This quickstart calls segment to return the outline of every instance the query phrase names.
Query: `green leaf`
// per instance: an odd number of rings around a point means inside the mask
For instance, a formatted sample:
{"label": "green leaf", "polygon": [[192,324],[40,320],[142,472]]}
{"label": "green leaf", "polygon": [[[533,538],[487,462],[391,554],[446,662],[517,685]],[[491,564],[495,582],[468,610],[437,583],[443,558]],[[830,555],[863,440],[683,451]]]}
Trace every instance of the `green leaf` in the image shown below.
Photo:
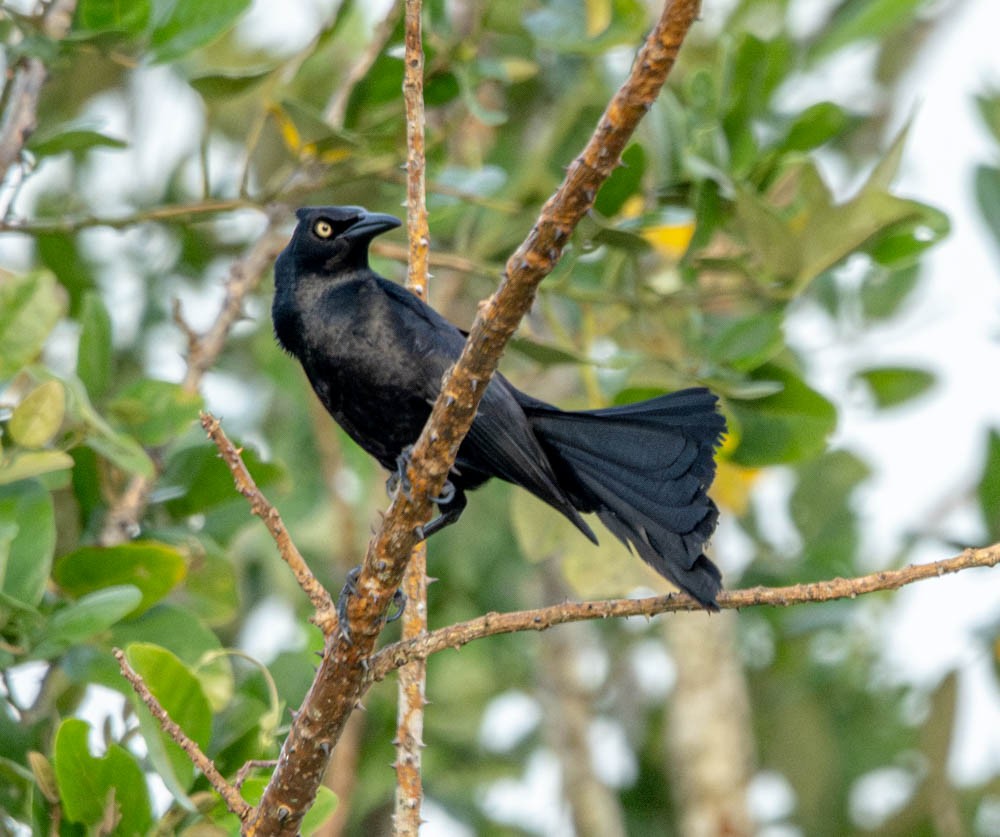
{"label": "green leaf", "polygon": [[789,511],[803,542],[803,555],[807,569],[802,581],[813,580],[851,573],[860,539],[859,521],[851,503],[853,492],[871,474],[868,465],[848,451],[838,450],[829,452],[803,463],[798,470],[798,480],[789,502]]}
{"label": "green leaf", "polygon": [[755,122],[756,118],[769,112],[771,100],[776,89],[787,78],[793,59],[793,49],[789,39],[781,37],[767,41],[746,33],[739,40],[730,65],[726,68],[724,96],[725,97],[723,127],[728,147],[728,169],[734,172],[745,172],[752,167],[758,156]]}
{"label": "green leaf", "polygon": [[621,157],[622,165],[615,169],[599,190],[595,202],[595,209],[604,216],[609,217],[619,212],[626,201],[640,190],[646,169],[646,153],[641,145],[634,143],[626,148]]}
{"label": "green leaf", "polygon": [[902,269],[890,271],[880,269],[872,270],[860,288],[860,300],[864,316],[870,320],[882,320],[890,318],[897,312],[916,286],[919,278],[919,269],[917,265],[911,265]]}
{"label": "green leaf", "polygon": [[[159,483],[164,493],[171,497],[166,504],[171,514],[178,517],[204,512],[215,506],[234,500],[235,496],[232,474],[219,457],[216,449],[211,445],[203,444],[179,450],[169,458]],[[251,447],[242,452],[242,458],[258,486],[263,488],[285,477],[285,470],[275,463],[264,463]]]}
{"label": "green leaf", "polygon": [[[949,232],[948,216],[929,206],[897,197],[887,191],[902,154],[904,130],[876,166],[867,180],[853,197],[841,204],[835,204],[831,193],[811,160],[801,160],[790,166],[771,190],[772,195],[782,195],[781,204],[744,187],[737,189],[735,208],[739,231],[755,261],[752,265],[753,273],[762,282],[785,285],[791,292],[797,290],[853,253],[865,249],[881,254],[888,262],[911,261],[915,254],[933,245]],[[795,196],[789,206],[788,195]]]}
{"label": "green leaf", "polygon": [[112,629],[110,643],[116,647],[124,647],[136,643],[154,643],[171,652],[195,672],[211,705],[221,711],[231,701],[234,691],[233,667],[229,658],[222,653],[222,646],[218,638],[195,613],[188,609],[168,602],[161,602],[137,618],[117,623]]}
{"label": "green leaf", "polygon": [[904,367],[881,367],[861,371],[855,376],[866,384],[871,392],[879,409],[893,407],[920,396],[933,386],[936,380],[933,374],[924,370]]}
{"label": "green leaf", "polygon": [[509,343],[511,349],[544,366],[549,366],[563,364],[586,364],[591,362],[589,359],[578,354],[553,345],[540,342],[526,338],[512,338]]}
{"label": "green leaf", "polygon": [[[44,233],[35,236],[37,252],[40,262],[56,276],[60,286],[69,294],[69,314],[75,317],[79,315],[83,296],[87,291],[94,290],[97,286],[92,266],[80,247],[80,234]],[[59,214],[66,211],[57,205],[52,208],[52,214]]]}
{"label": "green leaf", "polygon": [[974,179],[976,198],[980,211],[981,217],[986,224],[993,237],[995,243],[1000,245],[1000,168],[981,164],[976,167]]}
{"label": "green leaf", "polygon": [[34,658],[51,658],[109,628],[135,610],[142,598],[142,592],[131,584],[105,588],[84,596],[54,613],[39,636],[31,652]]}
{"label": "green leaf", "polygon": [[153,62],[162,63],[175,60],[190,52],[211,42],[233,27],[240,16],[249,8],[251,0],[215,0],[208,2],[201,0],[176,0],[171,6],[166,18],[157,22],[152,34],[150,55]]}
{"label": "green leaf", "polygon": [[93,399],[99,399],[106,390],[112,374],[112,329],[110,316],[100,295],[95,292],[85,292],[80,315],[81,330],[78,348],[76,373]]}
{"label": "green leaf", "polygon": [[820,102],[808,108],[799,115],[789,128],[785,138],[779,147],[782,152],[799,151],[809,151],[815,149],[842,132],[848,123],[848,117],[842,108],[830,102]]}
{"label": "green leaf", "polygon": [[136,541],[111,547],[90,546],[81,548],[60,558],[54,568],[53,579],[70,596],[81,596],[94,591],[113,586],[131,584],[142,590],[142,600],[133,612],[133,616],[145,611],[169,593],[186,576],[186,560],[180,552],[168,545],[150,541]]}
{"label": "green leaf", "polygon": [[602,27],[596,24],[593,14],[588,15],[587,5],[574,0],[554,0],[524,15],[523,24],[541,48],[558,52],[589,55],[598,55],[618,44],[633,44],[641,35],[647,23],[645,8],[636,0],[612,0],[610,13],[607,17],[607,25]]}
{"label": "green leaf", "polygon": [[825,448],[827,437],[836,427],[836,409],[828,400],[811,388],[795,373],[772,364],[766,364],[753,372],[752,377],[756,380],[777,382],[783,386],[780,392],[750,401],[730,401],[729,405],[741,430],[739,443],[732,456],[734,462],[745,467],[762,467],[766,465],[800,461],[816,455]]}
{"label": "green leaf", "polygon": [[[183,662],[171,652],[157,645],[146,643],[136,643],[126,647],[126,656],[130,665],[142,678],[149,689],[174,722],[205,752],[208,748],[212,723],[211,708],[198,679]],[[185,752],[162,731],[159,724],[142,702],[134,698],[141,729],[149,751],[150,758],[166,785],[179,800],[184,801],[195,776],[194,766]]]}
{"label": "green leaf", "polygon": [[146,477],[151,479],[155,474],[155,467],[148,455],[139,443],[124,434],[110,432],[89,436],[86,443],[96,452],[124,471]]}
{"label": "green leaf", "polygon": [[189,83],[204,99],[216,99],[227,101],[248,92],[260,84],[274,72],[274,67],[248,69],[241,72],[209,74],[190,79]]}
{"label": "green leaf", "polygon": [[55,735],[53,755],[54,768],[64,815],[69,821],[95,827],[104,822],[115,822],[117,817],[108,815],[109,810],[118,817],[115,833],[124,835],[145,834],[153,823],[145,777],[134,757],[122,747],[114,743],[109,744],[104,757],[96,758],[90,754],[88,743],[88,724],[81,719],[69,718],[61,723]]}
{"label": "green leaf", "polygon": [[0,381],[6,379],[37,357],[47,337],[66,308],[66,295],[57,284],[53,275],[47,271],[38,271],[24,275],[14,276],[0,272]]}
{"label": "green leaf", "polygon": [[205,654],[220,651],[222,647],[217,636],[189,609],[167,602],[161,602],[137,618],[115,625],[112,636],[115,645],[122,647],[136,643],[154,642],[174,654],[187,665],[195,666]]}
{"label": "green leaf", "polygon": [[74,29],[90,33],[121,32],[130,35],[137,35],[145,30],[151,17],[151,0],[81,0],[77,7]]}
{"label": "green leaf", "polygon": [[43,448],[51,441],[62,425],[65,414],[65,393],[62,384],[54,379],[41,384],[30,392],[15,409],[7,426],[13,441],[24,448]]}
{"label": "green leaf", "polygon": [[991,429],[987,441],[986,460],[981,479],[977,488],[977,495],[981,511],[988,533],[989,542],[995,542],[1000,540],[1000,432]]}
{"label": "green leaf", "polygon": [[739,371],[750,371],[775,356],[784,347],[783,326],[785,312],[781,309],[752,314],[748,317],[730,323],[712,338],[705,349],[707,356],[717,364],[730,366]]}
{"label": "green leaf", "polygon": [[51,569],[56,540],[54,509],[50,493],[38,482],[31,480],[9,485],[0,485],[0,532],[7,533],[0,536],[0,589],[6,595],[30,607],[38,605],[42,598]]}
{"label": "green leaf", "polygon": [[108,406],[108,413],[126,427],[130,434],[145,446],[160,446],[182,434],[195,421],[203,403],[200,395],[186,391],[181,385],[152,379],[143,379],[123,390]]}
{"label": "green leaf", "polygon": [[829,25],[824,28],[822,36],[814,46],[811,57],[815,59],[828,55],[853,42],[879,39],[896,30],[913,24],[914,14],[924,4],[926,0],[849,0],[840,5]]}
{"label": "green leaf", "polygon": [[983,122],[993,136],[996,142],[1000,143],[1000,95],[994,91],[988,95],[979,95],[975,97],[976,104]]}
{"label": "green leaf", "polygon": [[67,152],[79,153],[97,147],[124,149],[128,147],[128,142],[94,130],[82,128],[62,130],[58,133],[31,139],[27,147],[37,158],[41,158]]}
{"label": "green leaf", "polygon": [[0,463],[0,485],[6,485],[50,473],[71,469],[75,463],[70,455],[61,451],[22,451],[11,454]]}
{"label": "green leaf", "polygon": [[196,554],[193,559],[183,589],[179,593],[179,599],[208,624],[215,626],[227,624],[238,615],[240,604],[240,586],[234,564],[224,552],[208,549],[204,552]]}
{"label": "green leaf", "polygon": [[69,394],[69,411],[71,416],[84,424],[88,432],[86,443],[95,451],[126,472],[133,473],[152,479],[155,475],[156,470],[149,456],[138,442],[125,434],[117,432],[97,413],[80,381],[74,378],[67,378],[64,383]]}

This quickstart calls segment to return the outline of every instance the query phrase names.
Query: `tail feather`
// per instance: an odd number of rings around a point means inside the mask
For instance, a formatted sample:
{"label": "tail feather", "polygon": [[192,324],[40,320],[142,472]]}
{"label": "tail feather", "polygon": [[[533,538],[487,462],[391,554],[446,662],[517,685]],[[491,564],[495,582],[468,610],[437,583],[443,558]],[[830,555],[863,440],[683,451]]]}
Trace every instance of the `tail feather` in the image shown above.
{"label": "tail feather", "polygon": [[726,428],[724,418],[716,411],[716,397],[704,388],[686,390],[639,403],[593,411],[563,412],[546,406],[528,407],[532,427],[550,458],[561,485],[581,512],[596,512],[608,529],[655,569],[708,607],[713,607],[722,581],[718,570],[703,554],[703,546],[714,531],[719,511],[706,493],[715,473],[714,450]]}

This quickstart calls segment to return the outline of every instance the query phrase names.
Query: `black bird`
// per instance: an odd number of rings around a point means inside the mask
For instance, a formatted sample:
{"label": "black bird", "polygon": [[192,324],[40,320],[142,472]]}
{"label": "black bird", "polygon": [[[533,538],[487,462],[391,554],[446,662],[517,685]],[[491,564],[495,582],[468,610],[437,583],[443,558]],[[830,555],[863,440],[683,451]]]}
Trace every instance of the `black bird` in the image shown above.
{"label": "black bird", "polygon": [[[715,598],[721,587],[719,570],[701,551],[717,525],[718,510],[706,492],[715,474],[714,450],[726,428],[711,391],[695,387],[626,406],[568,413],[523,393],[498,373],[490,382],[449,477],[454,493],[436,500],[440,514],[423,528],[426,536],[458,520],[467,502],[466,493],[495,476],[526,489],[566,516],[594,543],[598,540],[580,513],[594,512],[613,533],[655,569],[710,609],[717,609]],[[299,224],[275,265],[274,330],[280,345],[300,361],[316,394],[329,413],[358,444],[390,471],[396,472],[400,457],[416,440],[438,395],[444,373],[460,357],[465,334],[408,290],[374,273],[368,262],[368,245],[375,236],[400,226],[399,219],[348,205],[298,209]]]}

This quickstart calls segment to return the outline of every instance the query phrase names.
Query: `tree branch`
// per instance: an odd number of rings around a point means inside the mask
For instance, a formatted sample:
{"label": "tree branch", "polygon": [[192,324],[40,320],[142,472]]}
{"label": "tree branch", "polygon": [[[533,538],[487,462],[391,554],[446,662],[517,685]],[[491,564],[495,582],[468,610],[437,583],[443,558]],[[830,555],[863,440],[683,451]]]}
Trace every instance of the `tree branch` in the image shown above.
{"label": "tree branch", "polygon": [[114,648],[113,653],[119,664],[122,674],[128,681],[165,733],[184,750],[195,766],[199,769],[226,804],[227,809],[243,820],[250,814],[252,808],[242,797],[236,787],[230,785],[218,770],[213,762],[203,753],[198,744],[187,736],[177,723],[172,720],[167,712],[152,693],[142,678],[129,664],[122,649]]}
{"label": "tree branch", "polygon": [[[10,89],[7,98],[7,106],[0,129],[0,183],[4,180],[10,167],[19,159],[25,143],[36,127],[38,101],[41,89],[47,77],[47,70],[42,60],[36,57],[22,57],[11,70]],[[42,21],[42,28],[45,35],[54,40],[61,40],[68,34],[76,5],[76,0],[53,0],[46,9]]]}
{"label": "tree branch", "polygon": [[444,383],[431,416],[415,446],[408,474],[412,489],[408,498],[398,491],[379,530],[369,545],[355,594],[348,602],[349,635],[329,639],[320,668],[284,743],[277,768],[245,830],[246,834],[295,834],[321,782],[331,751],[368,683],[368,659],[381,628],[383,616],[403,576],[405,566],[418,539],[418,528],[431,517],[431,497],[439,494],[506,343],[531,304],[537,285],[556,263],[575,225],[591,206],[598,189],[614,169],[629,138],[658,95],[687,32],[698,14],[698,0],[674,0],[666,3],[662,15],[637,56],[629,76],[612,99],[585,149],[569,168],[562,185],[545,206],[527,238],[510,259],[500,288],[480,309],[461,358]]}
{"label": "tree branch", "polygon": [[351,94],[373,65],[387,44],[394,30],[404,5],[404,0],[394,0],[385,16],[375,29],[369,42],[362,53],[350,68],[344,80],[336,89],[324,112],[324,118],[327,123],[336,128],[342,128]]}
{"label": "tree branch", "polygon": [[237,199],[210,199],[198,202],[152,207],[135,211],[119,217],[108,217],[89,215],[73,218],[67,217],[39,220],[0,220],[0,232],[13,232],[33,235],[46,234],[68,234],[95,227],[105,227],[113,229],[123,229],[145,222],[165,222],[181,224],[199,220],[201,216],[219,214],[248,208],[261,209],[258,203],[241,198]]}
{"label": "tree branch", "polygon": [[237,491],[247,499],[252,512],[264,522],[277,546],[281,557],[290,568],[299,585],[309,598],[315,610],[312,620],[327,635],[337,632],[337,617],[331,597],[312,572],[289,535],[278,510],[268,501],[256,484],[242,460],[241,455],[224,432],[219,421],[211,413],[201,412],[201,423],[206,433],[219,450],[221,456],[233,475]]}
{"label": "tree branch", "polygon": [[[490,613],[478,618],[439,629],[420,639],[399,641],[378,652],[368,663],[372,680],[381,680],[394,669],[447,648],[457,649],[471,641],[499,634],[530,630],[541,631],[558,624],[594,619],[642,616],[647,617],[670,612],[701,610],[701,606],[687,594],[679,592],[656,597],[579,602],[566,602],[537,609],[505,613]],[[855,578],[842,578],[777,588],[758,587],[721,592],[717,599],[720,609],[739,609],[756,606],[787,606],[849,598],[880,591],[894,590],[914,582],[977,567],[992,567],[1000,563],[1000,543],[983,548],[967,549],[957,556],[926,564],[913,565],[897,570],[882,571]]]}
{"label": "tree branch", "polygon": [[[427,300],[428,284],[429,228],[425,189],[425,117],[423,97],[423,71],[424,65],[421,24],[422,0],[404,0],[404,76],[403,85],[408,153],[407,176],[408,267],[406,287],[423,300]],[[422,758],[425,696],[426,692],[426,661],[416,660],[399,670],[395,768],[397,776],[393,825],[394,835],[417,837],[422,819]],[[414,546],[401,585],[407,600],[402,622],[402,637],[415,640],[427,633],[427,554],[425,542]]]}

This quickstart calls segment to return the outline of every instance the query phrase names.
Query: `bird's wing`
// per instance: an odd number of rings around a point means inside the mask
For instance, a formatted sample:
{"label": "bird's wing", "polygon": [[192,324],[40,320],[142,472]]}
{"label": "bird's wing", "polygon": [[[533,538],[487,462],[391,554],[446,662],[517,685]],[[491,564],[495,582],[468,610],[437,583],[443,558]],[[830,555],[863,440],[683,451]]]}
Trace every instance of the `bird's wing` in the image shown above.
{"label": "bird's wing", "polygon": [[[495,374],[481,402],[472,426],[460,449],[456,465],[459,471],[466,467],[492,477],[497,477],[525,488],[566,515],[590,538],[594,539],[593,533],[575,510],[552,469],[551,463],[539,443],[519,402],[521,394],[503,375]],[[433,383],[433,398],[439,393],[440,374],[458,359],[465,342],[463,333],[431,307],[401,286],[385,281],[384,290],[393,303],[416,315],[403,318],[411,344],[417,347],[432,375],[438,374]]]}

